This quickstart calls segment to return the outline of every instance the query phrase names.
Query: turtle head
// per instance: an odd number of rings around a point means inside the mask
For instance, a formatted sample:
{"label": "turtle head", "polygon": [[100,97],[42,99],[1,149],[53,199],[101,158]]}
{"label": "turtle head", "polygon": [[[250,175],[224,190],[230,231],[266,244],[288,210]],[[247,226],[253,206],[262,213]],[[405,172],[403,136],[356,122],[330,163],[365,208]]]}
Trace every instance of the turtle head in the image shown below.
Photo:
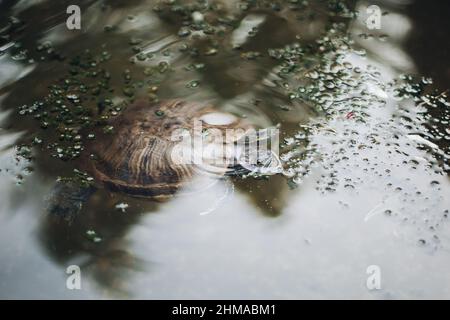
{"label": "turtle head", "polygon": [[232,173],[239,175],[242,174],[271,175],[282,173],[284,170],[278,154],[279,140],[279,130],[277,126],[258,130],[250,130],[237,141],[236,165]]}

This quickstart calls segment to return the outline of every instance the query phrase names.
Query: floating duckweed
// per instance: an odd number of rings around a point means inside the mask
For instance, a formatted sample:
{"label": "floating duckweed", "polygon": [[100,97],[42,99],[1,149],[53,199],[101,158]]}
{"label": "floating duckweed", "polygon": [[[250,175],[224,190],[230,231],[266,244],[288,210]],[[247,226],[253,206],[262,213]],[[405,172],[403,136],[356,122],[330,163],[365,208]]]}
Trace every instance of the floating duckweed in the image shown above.
{"label": "floating duckweed", "polygon": [[261,56],[261,53],[259,52],[254,51],[251,51],[247,52],[241,53],[240,57],[249,60],[253,60]]}
{"label": "floating duckweed", "polygon": [[32,144],[35,145],[41,145],[43,142],[43,140],[38,137],[34,137],[32,141]]}
{"label": "floating duckweed", "polygon": [[200,82],[197,80],[193,80],[191,81],[187,84],[186,85],[187,88],[195,88],[199,86]]}
{"label": "floating duckweed", "polygon": [[121,212],[125,213],[127,209],[130,206],[126,203],[122,202],[115,205],[115,207],[116,209],[121,211]]}
{"label": "floating duckweed", "polygon": [[141,44],[143,41],[143,40],[139,38],[133,38],[135,37],[131,38],[129,41],[129,44],[133,46]]}
{"label": "floating duckweed", "polygon": [[158,96],[154,93],[153,92],[149,92],[147,96],[148,96],[148,100],[153,103],[157,103],[159,100]]}
{"label": "floating duckweed", "polygon": [[335,84],[331,81],[327,81],[326,83],[325,81],[325,87],[328,89],[333,89],[335,88]]}
{"label": "floating duckweed", "polygon": [[318,79],[319,77],[319,73],[316,71],[312,71],[308,73],[307,72],[306,76],[311,79]]}
{"label": "floating duckweed", "polygon": [[96,232],[93,230],[87,230],[86,233],[87,238],[91,241],[95,243],[98,243],[102,241],[102,238],[98,236]]}
{"label": "floating duckweed", "polygon": [[128,87],[123,88],[123,92],[126,96],[131,97],[134,95],[134,90],[133,88],[128,86]]}
{"label": "floating duckweed", "polygon": [[169,64],[165,61],[161,61],[158,65],[158,71],[161,73],[165,73],[169,68]]}
{"label": "floating duckweed", "polygon": [[219,52],[218,51],[216,48],[211,48],[207,49],[204,53],[206,56],[210,56],[215,55]]}
{"label": "floating duckweed", "polygon": [[153,93],[158,91],[159,87],[157,86],[150,86],[148,89],[148,91]]}
{"label": "floating duckweed", "polygon": [[66,95],[66,97],[67,99],[72,101],[73,102],[78,102],[79,100],[78,96],[75,94],[70,94]]}
{"label": "floating duckweed", "polygon": [[140,61],[145,61],[147,59],[147,55],[145,53],[141,52],[140,53],[136,55],[136,58]]}
{"label": "floating duckweed", "polygon": [[184,43],[180,45],[179,50],[181,52],[187,52],[190,48],[188,44]]}
{"label": "floating duckweed", "polygon": [[133,46],[132,49],[133,52],[136,53],[140,53],[142,50],[142,48],[138,46]]}
{"label": "floating duckweed", "polygon": [[280,109],[284,111],[291,111],[292,109],[292,107],[286,105],[283,105],[279,106]]}
{"label": "floating duckweed", "polygon": [[103,132],[109,134],[111,134],[113,132],[114,128],[113,126],[109,125],[110,126],[106,126],[103,128]]}
{"label": "floating duckweed", "polygon": [[185,67],[185,70],[189,71],[196,70],[200,70],[205,68],[205,64],[201,63],[197,63],[195,64],[191,64]]}
{"label": "floating duckweed", "polygon": [[178,36],[183,37],[184,37],[188,36],[191,32],[188,27],[182,27],[178,32]]}
{"label": "floating duckweed", "polygon": [[143,75],[149,76],[153,75],[155,71],[154,68],[148,67],[146,67],[143,72],[145,74]]}
{"label": "floating duckweed", "polygon": [[32,151],[30,147],[26,145],[21,145],[17,147],[17,151],[16,153],[18,156],[28,160],[31,160],[32,158]]}
{"label": "floating duckweed", "polygon": [[132,77],[131,76],[131,71],[129,69],[125,69],[123,73],[123,77],[126,83],[130,82]]}
{"label": "floating duckweed", "polygon": [[[93,110],[88,107],[78,104],[82,101],[80,94],[86,95],[90,94],[95,95],[99,95],[109,88],[108,82],[111,76],[105,69],[98,69],[100,63],[108,59],[110,55],[107,51],[103,50],[98,57],[94,57],[87,49],[82,55],[74,57],[70,62],[69,75],[58,83],[50,86],[49,95],[43,100],[28,106],[21,106],[19,109],[19,115],[31,115],[36,119],[40,121],[42,128],[46,129],[50,128],[59,130],[59,134],[55,135],[56,139],[59,139],[59,143],[49,140],[46,148],[51,152],[51,156],[58,158],[65,161],[73,159],[79,156],[84,149],[82,138],[77,128],[91,126],[96,123],[91,116]],[[105,109],[109,111],[112,106],[111,100],[106,98],[97,106],[100,113],[99,119],[103,117],[102,113]],[[83,81],[89,78],[95,78],[99,79],[97,83],[92,85]],[[41,145],[43,141],[34,139],[31,143],[33,145]],[[40,50],[44,50],[50,46],[50,44],[42,44]],[[85,102],[87,97],[82,97]]]}
{"label": "floating duckweed", "polygon": [[344,62],[343,65],[345,68],[351,70],[353,67],[353,65],[349,62]]}

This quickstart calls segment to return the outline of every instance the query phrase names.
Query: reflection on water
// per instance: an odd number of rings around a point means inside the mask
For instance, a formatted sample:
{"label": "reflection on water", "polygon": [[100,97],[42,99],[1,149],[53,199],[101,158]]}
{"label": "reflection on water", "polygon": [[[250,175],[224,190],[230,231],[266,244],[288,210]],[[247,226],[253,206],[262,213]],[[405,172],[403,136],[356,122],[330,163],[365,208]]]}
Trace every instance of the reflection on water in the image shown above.
{"label": "reflection on water", "polygon": [[[257,7],[231,1],[193,1],[167,2],[137,1],[81,1],[83,31],[68,31],[64,25],[66,1],[13,1],[2,3],[1,16],[0,92],[2,109],[0,119],[1,194],[0,215],[0,296],[6,298],[339,298],[449,298],[450,275],[445,270],[450,260],[447,217],[449,208],[449,107],[444,96],[433,92],[428,80],[400,81],[400,73],[428,72],[428,52],[404,51],[413,28],[424,28],[421,21],[409,20],[405,12],[417,10],[418,2],[405,8],[390,1],[381,31],[366,31],[362,18],[354,22],[344,6],[319,1],[309,6],[262,1]],[[124,101],[142,96],[151,101],[170,98],[210,102],[220,108],[245,117],[260,128],[281,124],[285,176],[233,178],[234,193],[226,180],[219,180],[204,192],[179,194],[165,204],[142,200],[101,189],[94,194],[71,224],[45,215],[46,201],[58,176],[71,176],[84,144],[76,138],[76,127],[87,122],[96,124],[121,112]],[[73,263],[82,269],[82,291],[67,290],[65,269]],[[366,268],[371,265],[381,266],[382,290],[371,291],[366,288]],[[438,76],[438,87],[445,89],[445,75]],[[364,12],[365,1],[349,5]],[[339,37],[349,30],[350,39]],[[78,114],[71,106],[81,104]]]}

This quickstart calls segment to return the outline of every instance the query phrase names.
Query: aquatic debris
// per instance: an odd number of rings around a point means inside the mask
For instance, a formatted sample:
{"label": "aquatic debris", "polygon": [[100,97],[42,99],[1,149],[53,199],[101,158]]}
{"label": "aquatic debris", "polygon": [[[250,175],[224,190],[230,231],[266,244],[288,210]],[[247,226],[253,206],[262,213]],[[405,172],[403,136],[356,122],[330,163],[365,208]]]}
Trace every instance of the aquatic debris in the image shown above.
{"label": "aquatic debris", "polygon": [[254,51],[250,51],[248,52],[244,52],[240,54],[241,58],[249,60],[253,60],[261,56],[262,54],[259,52]]}
{"label": "aquatic debris", "polygon": [[122,202],[115,205],[116,210],[120,210],[121,212],[125,213],[129,206],[127,203]]}
{"label": "aquatic debris", "polygon": [[158,65],[158,70],[160,73],[164,73],[169,70],[169,63],[165,61],[161,61]]}
{"label": "aquatic debris", "polygon": [[422,239],[419,239],[418,242],[418,244],[422,246],[426,245],[426,240]]}
{"label": "aquatic debris", "polygon": [[95,179],[88,174],[88,173],[81,171],[77,169],[73,169],[72,176],[64,177],[61,176],[57,178],[57,181],[68,182],[74,182],[78,185],[80,186],[87,187],[94,185]]}
{"label": "aquatic debris", "polygon": [[188,83],[186,85],[187,88],[195,88],[199,86],[200,82],[201,81],[195,80],[193,80]]}
{"label": "aquatic debris", "polygon": [[87,230],[86,233],[87,238],[91,241],[95,243],[99,243],[103,240],[102,239],[101,237],[97,235],[96,231],[92,230]]}
{"label": "aquatic debris", "polygon": [[[45,139],[39,139],[39,144],[33,139],[29,145],[38,146],[50,152],[51,156],[66,161],[78,158],[84,150],[85,140],[94,140],[95,136],[88,128],[103,127],[103,132],[110,132],[114,129],[104,125],[109,118],[119,115],[128,102],[113,103],[110,97],[111,91],[110,84],[111,74],[100,65],[110,59],[110,53],[104,49],[98,55],[94,55],[88,49],[79,55],[72,58],[69,63],[69,74],[56,83],[50,86],[48,95],[38,101],[19,107],[19,115],[30,116],[39,121],[41,128],[56,133],[47,135]],[[130,69],[124,69],[123,78],[127,85],[124,89],[124,96],[133,97],[135,88],[140,85],[139,81],[134,82]]]}
{"label": "aquatic debris", "polygon": [[218,53],[218,49],[216,48],[207,48],[209,49],[205,50],[204,54],[207,56],[217,55],[216,54]]}
{"label": "aquatic debris", "polygon": [[178,32],[178,36],[183,37],[185,37],[191,34],[191,32],[189,28],[187,27],[182,27]]}

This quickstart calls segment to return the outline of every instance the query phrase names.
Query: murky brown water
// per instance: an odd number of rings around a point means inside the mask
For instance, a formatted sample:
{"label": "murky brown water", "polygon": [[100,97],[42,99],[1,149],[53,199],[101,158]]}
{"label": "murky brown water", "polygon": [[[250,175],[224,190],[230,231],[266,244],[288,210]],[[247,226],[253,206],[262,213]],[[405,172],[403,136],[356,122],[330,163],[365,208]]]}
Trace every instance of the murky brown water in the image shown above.
{"label": "murky brown water", "polygon": [[[448,5],[425,6],[418,1],[409,5],[388,1],[383,4],[382,30],[370,31],[363,25],[364,17],[353,21],[341,8],[318,1],[294,11],[295,4],[263,2],[258,9],[229,1],[206,7],[202,1],[187,9],[180,2],[134,1],[82,1],[82,31],[67,30],[65,24],[67,1],[6,1],[0,6],[0,105],[0,189],[0,297],[5,298],[333,298],[450,298],[449,249],[449,132],[450,108],[441,92],[449,87],[447,24]],[[151,100],[179,98],[191,101],[207,101],[263,127],[280,125],[283,141],[280,155],[286,172],[265,178],[221,179],[203,192],[177,195],[169,202],[155,203],[101,190],[95,193],[72,224],[56,222],[46,214],[46,202],[58,176],[72,176],[79,145],[71,130],[87,111],[99,116],[120,114],[121,102],[134,96]],[[66,267],[79,264],[82,274],[82,290],[66,289]],[[366,269],[373,264],[381,268],[381,290],[368,290]],[[71,110],[78,103],[86,107],[79,114],[64,110],[64,104]],[[348,5],[363,12],[368,4],[361,1]],[[196,21],[190,12],[201,12],[205,23]],[[418,78],[408,83],[401,74],[417,74]],[[432,76],[436,82],[432,85],[420,76]],[[44,114],[48,105],[55,106],[57,111]],[[346,30],[351,38],[343,39]]]}

